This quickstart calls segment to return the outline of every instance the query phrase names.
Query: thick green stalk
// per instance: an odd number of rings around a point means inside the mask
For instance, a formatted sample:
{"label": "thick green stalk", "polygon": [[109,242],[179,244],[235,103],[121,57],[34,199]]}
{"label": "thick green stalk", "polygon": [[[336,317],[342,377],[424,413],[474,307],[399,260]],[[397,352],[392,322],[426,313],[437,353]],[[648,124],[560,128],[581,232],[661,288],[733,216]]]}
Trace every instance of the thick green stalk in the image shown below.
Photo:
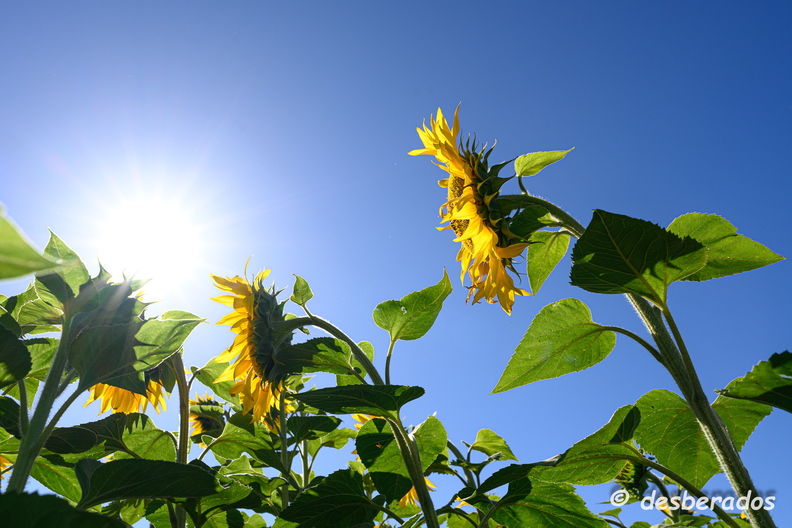
{"label": "thick green stalk", "polygon": [[9,482],[7,490],[22,493],[36,459],[44,442],[41,438],[45,430],[50,413],[54,404],[67,362],[71,339],[70,332],[70,325],[71,319],[67,318],[64,323],[61,339],[34,411],[27,428],[27,433],[22,437],[17,458]]}
{"label": "thick green stalk", "polygon": [[[739,497],[754,496],[758,494],[747,470],[744,465],[724,423],[710,405],[680,334],[668,309],[662,312],[643,298],[629,293],[626,297],[636,310],[659,348],[664,365],[673,377],[700,426],[720,465]],[[503,197],[523,205],[541,205],[565,228],[579,239],[586,229],[570,215],[557,206],[543,199],[525,194],[521,195]],[[775,524],[767,510],[753,510],[749,509],[745,512],[754,528],[776,528]],[[674,336],[673,340],[668,330],[669,326]],[[663,320],[663,315],[668,323],[668,328]]]}
{"label": "thick green stalk", "polygon": [[[179,416],[180,420],[179,425],[177,462],[181,464],[187,464],[189,452],[189,420],[190,414],[189,391],[189,386],[186,378],[186,374],[180,350],[174,354],[173,367],[179,393],[179,406],[180,412]],[[187,526],[187,514],[184,508],[177,504],[175,508],[176,527],[182,528]]]}

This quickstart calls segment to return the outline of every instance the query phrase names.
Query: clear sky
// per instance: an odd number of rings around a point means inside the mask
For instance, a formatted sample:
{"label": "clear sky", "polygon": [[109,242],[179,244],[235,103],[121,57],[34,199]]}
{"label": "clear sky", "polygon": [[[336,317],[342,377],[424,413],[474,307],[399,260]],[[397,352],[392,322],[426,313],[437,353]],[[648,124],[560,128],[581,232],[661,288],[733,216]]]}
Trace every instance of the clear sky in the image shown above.
{"label": "clear sky", "polygon": [[[7,2],[0,6],[0,202],[38,247],[44,248],[50,227],[96,271],[95,258],[155,276],[148,297],[165,299],[153,310],[184,309],[216,322],[226,310],[208,299],[216,294],[208,274],[237,275],[251,255],[251,271],[271,267],[277,285],[290,286],[293,272],[307,278],[315,293],[313,312],[330,319],[355,339],[373,341],[383,365],[388,336],[371,321],[375,305],[438,282],[447,267],[456,288],[427,338],[396,346],[393,382],[426,387],[428,395],[405,407],[406,423],[416,424],[436,411],[453,441],[472,441],[481,427],[503,435],[523,463],[556,455],[605,424],[614,410],[655,388],[674,388],[671,379],[644,350],[620,337],[613,355],[590,370],[496,395],[489,395],[531,319],[545,304],[572,296],[587,302],[597,322],[642,330],[622,296],[597,296],[569,286],[567,258],[535,298],[518,299],[511,317],[494,305],[465,306],[452,235],[435,230],[444,193],[435,183],[445,175],[425,158],[406,155],[421,146],[414,129],[441,106],[448,114],[461,102],[462,132],[496,144],[494,162],[529,152],[577,147],[566,159],[525,182],[531,191],[559,204],[587,225],[594,207],[665,224],[691,211],[721,214],[746,234],[786,257],[792,256],[789,203],[792,160],[792,4],[785,2],[170,2],[81,2],[77,3]],[[773,353],[791,348],[788,261],[753,272],[700,284],[673,284],[669,298],[707,390],[721,388]],[[761,491],[776,490],[775,518],[780,526],[792,524],[792,463],[786,454],[792,434],[792,416],[777,410],[762,423],[744,449],[744,459]],[[185,363],[201,365],[231,344],[229,329],[206,324],[186,342]],[[612,485],[580,489],[594,511],[604,510]],[[97,407],[66,415],[73,422],[93,420]],[[0,283],[0,293],[17,294],[28,281]],[[137,210],[133,230],[118,220]],[[706,489],[727,489],[726,481],[717,476]],[[126,254],[111,239],[127,239]],[[160,426],[176,427],[172,412]]]}

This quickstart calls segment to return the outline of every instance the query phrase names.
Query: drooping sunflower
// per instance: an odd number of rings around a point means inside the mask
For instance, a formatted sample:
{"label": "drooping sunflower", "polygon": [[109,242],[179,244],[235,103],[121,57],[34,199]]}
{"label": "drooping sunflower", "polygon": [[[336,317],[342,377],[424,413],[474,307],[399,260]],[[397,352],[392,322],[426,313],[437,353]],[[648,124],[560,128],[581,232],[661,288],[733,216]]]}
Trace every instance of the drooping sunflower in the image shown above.
{"label": "drooping sunflower", "polygon": [[528,244],[523,242],[514,242],[497,207],[494,207],[502,185],[509,179],[496,175],[503,165],[490,168],[487,161],[492,149],[478,148],[475,141],[459,142],[458,138],[460,130],[457,107],[454,116],[453,127],[449,127],[447,120],[439,107],[436,118],[430,118],[430,126],[416,129],[425,148],[411,151],[410,155],[434,155],[438,166],[450,174],[448,178],[438,181],[440,186],[447,189],[447,200],[440,208],[441,223],[449,223],[437,229],[443,230],[452,229],[456,235],[455,241],[462,244],[457,256],[462,265],[461,278],[464,284],[465,273],[469,276],[471,283],[468,300],[472,294],[474,304],[484,299],[492,305],[497,300],[505,311],[510,314],[513,306],[515,295],[531,295],[525,290],[516,286],[509,272],[517,274],[511,260],[521,254]]}
{"label": "drooping sunflower", "polygon": [[[190,436],[200,438],[204,434],[214,431],[218,431],[222,430],[225,424],[225,409],[222,403],[216,400],[207,394],[202,397],[196,393],[196,400],[189,400],[190,406],[190,421],[192,425]],[[202,441],[201,445],[205,447]]]}
{"label": "drooping sunflower", "polygon": [[159,414],[161,409],[166,412],[166,394],[163,387],[157,380],[149,379],[147,387],[146,396],[118,387],[101,383],[95,385],[90,388],[90,396],[84,407],[95,401],[101,400],[100,414],[111,410],[115,413],[119,412],[128,413],[145,412],[149,402],[153,405],[155,411]]}
{"label": "drooping sunflower", "polygon": [[[281,411],[280,395],[284,388],[285,374],[279,370],[276,358],[278,351],[290,345],[292,337],[290,332],[286,334],[278,333],[276,325],[284,320],[283,307],[278,301],[273,285],[269,290],[262,285],[271,270],[265,270],[257,275],[252,282],[245,278],[212,276],[216,286],[231,295],[222,295],[211,299],[235,309],[216,324],[231,325],[231,331],[237,334],[231,346],[214,360],[220,363],[230,363],[228,367],[215,381],[234,381],[235,385],[230,390],[231,394],[240,396],[244,412],[252,412],[254,421],[262,422],[272,432],[278,432],[277,414]],[[283,412],[290,412],[290,405]]]}

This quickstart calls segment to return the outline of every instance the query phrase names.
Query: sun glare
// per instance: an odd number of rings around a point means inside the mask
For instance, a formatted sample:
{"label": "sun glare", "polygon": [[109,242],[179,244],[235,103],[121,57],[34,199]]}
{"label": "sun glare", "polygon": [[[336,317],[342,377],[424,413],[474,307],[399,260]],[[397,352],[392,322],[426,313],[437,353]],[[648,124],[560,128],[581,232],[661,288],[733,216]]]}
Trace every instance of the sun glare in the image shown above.
{"label": "sun glare", "polygon": [[99,261],[114,277],[119,278],[123,275],[140,279],[152,279],[145,287],[146,300],[161,300],[168,292],[177,291],[184,286],[188,280],[194,279],[201,257],[201,238],[196,222],[185,205],[176,200],[170,200],[155,196],[140,196],[116,205],[104,214],[104,222],[99,227],[100,237],[97,243]]}

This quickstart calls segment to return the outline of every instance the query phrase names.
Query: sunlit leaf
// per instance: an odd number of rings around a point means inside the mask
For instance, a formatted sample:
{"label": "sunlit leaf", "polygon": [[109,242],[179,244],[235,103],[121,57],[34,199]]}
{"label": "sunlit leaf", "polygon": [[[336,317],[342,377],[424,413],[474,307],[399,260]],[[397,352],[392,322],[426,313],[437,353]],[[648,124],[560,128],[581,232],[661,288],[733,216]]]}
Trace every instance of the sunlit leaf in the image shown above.
{"label": "sunlit leaf", "polygon": [[490,429],[481,429],[477,434],[475,442],[469,448],[483,453],[489,456],[499,454],[498,460],[518,460],[509,447],[505,440]]}
{"label": "sunlit leaf", "polygon": [[588,307],[578,299],[564,299],[543,308],[533,321],[509,362],[493,392],[502,392],[537,381],[558,377],[562,375],[586,369],[603,360],[611,352],[615,345],[615,334],[604,327],[593,322]]}
{"label": "sunlit leaf", "polygon": [[567,252],[570,241],[570,234],[560,231],[535,231],[528,240],[533,243],[529,246],[527,254],[527,272],[533,294],[537,294],[547,278]]}
{"label": "sunlit leaf", "polygon": [[773,354],[768,361],[763,361],[759,363],[745,376],[734,380],[724,389],[717,392],[726,397],[748,400],[773,406],[786,411],[792,413],[792,353],[785,351],[779,354]]}
{"label": "sunlit leaf", "polygon": [[691,238],[681,238],[653,223],[596,209],[592,221],[572,250],[573,266],[571,272],[571,283],[593,293],[615,294],[620,293],[635,293],[660,306],[665,306],[668,286],[675,281],[682,280],[702,269],[706,263],[707,250],[702,244]]}
{"label": "sunlit leaf", "polygon": [[537,528],[608,528],[610,525],[590,512],[581,498],[576,494],[573,486],[566,484],[551,484],[538,481],[531,481],[530,491],[524,498],[516,500],[505,506],[498,508],[493,515],[493,519],[504,526],[515,526]]}
{"label": "sunlit leaf", "polygon": [[63,266],[50,273],[37,277],[37,281],[44,285],[46,289],[61,303],[65,303],[79,294],[80,288],[90,280],[90,276],[85,266],[77,254],[56,235],[51,232],[49,241],[44,251],[45,255],[55,259],[63,260]]}
{"label": "sunlit leaf", "polygon": [[667,230],[681,237],[690,237],[696,240],[708,248],[708,252],[706,266],[699,271],[685,278],[684,280],[701,281],[727,276],[748,271],[772,264],[785,259],[761,244],[737,233],[737,229],[727,220],[719,216],[711,214],[690,213],[675,219],[669,226]]}
{"label": "sunlit leaf", "polygon": [[520,156],[514,161],[515,173],[519,176],[525,177],[532,176],[540,172],[543,168],[564,158],[572,149],[560,151],[535,152]]}
{"label": "sunlit leaf", "polygon": [[16,228],[0,210],[0,259],[0,280],[23,276],[35,272],[54,269],[59,265],[57,259],[52,259],[42,255],[32,247],[20,230]]}
{"label": "sunlit leaf", "polygon": [[436,285],[409,294],[398,301],[392,300],[381,303],[374,310],[373,317],[376,325],[389,332],[391,341],[401,340],[414,340],[424,336],[433,325],[442,307],[443,302],[452,290],[451,283],[445,270],[443,277]]}
{"label": "sunlit leaf", "polygon": [[[653,454],[658,462],[669,468],[701,489],[721,469],[695,417],[685,401],[677,395],[667,390],[652,390],[640,398],[636,404],[641,413],[641,422],[635,433],[635,437],[642,447]],[[724,421],[737,449],[740,450],[760,421],[771,411],[770,407],[752,402],[718,397],[712,406]]]}
{"label": "sunlit leaf", "polygon": [[3,326],[0,326],[0,389],[13,384],[27,376],[31,369],[32,365],[31,356],[24,342],[17,337],[14,333]]}
{"label": "sunlit leaf", "polygon": [[305,279],[297,275],[295,275],[296,280],[290,300],[296,304],[303,306],[314,296],[309,285]]}

